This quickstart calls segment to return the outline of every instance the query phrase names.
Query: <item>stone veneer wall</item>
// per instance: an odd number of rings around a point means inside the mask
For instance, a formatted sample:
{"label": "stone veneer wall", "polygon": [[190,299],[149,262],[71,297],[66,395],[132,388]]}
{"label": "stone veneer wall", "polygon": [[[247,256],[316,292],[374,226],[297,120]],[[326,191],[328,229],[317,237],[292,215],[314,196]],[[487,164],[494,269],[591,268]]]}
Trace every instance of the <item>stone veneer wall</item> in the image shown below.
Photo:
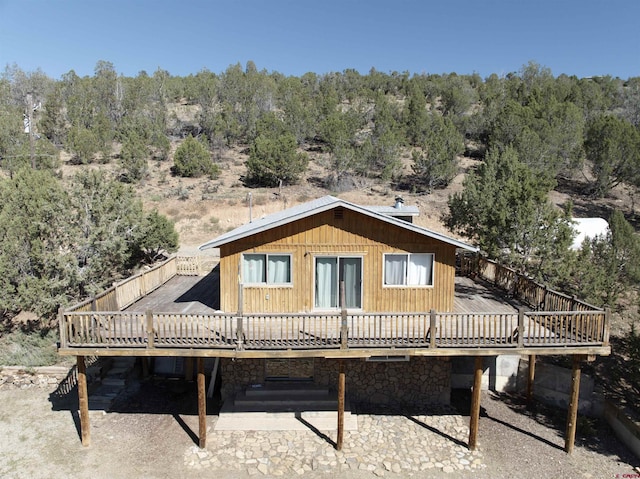
{"label": "stone veneer wall", "polygon": [[[351,402],[366,405],[389,405],[398,406],[407,405],[450,404],[450,392],[451,362],[448,358],[413,357],[408,362],[369,362],[358,359],[345,360],[346,388],[346,396]],[[264,384],[265,359],[221,359],[222,397],[227,398],[253,384]],[[338,371],[338,361],[316,358],[314,362],[314,384],[322,386],[326,386],[333,390],[337,389]]]}

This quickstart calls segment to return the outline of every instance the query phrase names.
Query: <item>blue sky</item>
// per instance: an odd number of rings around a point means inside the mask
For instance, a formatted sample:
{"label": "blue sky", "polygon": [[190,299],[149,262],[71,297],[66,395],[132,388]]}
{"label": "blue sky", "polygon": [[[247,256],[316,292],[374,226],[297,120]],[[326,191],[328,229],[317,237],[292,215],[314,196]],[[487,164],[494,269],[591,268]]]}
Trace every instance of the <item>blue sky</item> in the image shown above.
{"label": "blue sky", "polygon": [[298,76],[308,72],[324,73],[352,68],[365,74],[373,67],[383,72],[480,74],[483,78],[493,73],[501,75],[520,70],[529,60],[551,69],[555,76],[564,73],[581,77],[609,74],[624,79],[640,75],[640,1],[636,0],[386,0],[324,0],[320,1],[290,0],[183,1],[149,0],[0,0],[0,68],[13,64],[28,72],[40,69],[55,79],[72,69],[81,76],[92,75],[98,60],[111,61],[119,73],[132,77],[143,69],[150,74],[161,68],[181,77],[205,69],[219,73],[232,64],[254,61],[258,68]]}

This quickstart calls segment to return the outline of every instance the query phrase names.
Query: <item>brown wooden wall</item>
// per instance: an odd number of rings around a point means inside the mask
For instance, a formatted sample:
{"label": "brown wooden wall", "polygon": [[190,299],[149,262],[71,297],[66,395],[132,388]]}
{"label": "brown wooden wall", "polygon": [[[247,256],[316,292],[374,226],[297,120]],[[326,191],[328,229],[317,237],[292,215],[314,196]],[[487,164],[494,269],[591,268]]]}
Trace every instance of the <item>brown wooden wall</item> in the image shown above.
{"label": "brown wooden wall", "polygon": [[[449,311],[453,309],[455,262],[455,247],[451,245],[372,218],[344,208],[341,219],[330,210],[220,247],[220,287],[221,309],[226,312],[238,311],[238,281],[242,253],[288,253],[292,255],[292,286],[287,287],[269,286],[261,287],[245,286],[243,293],[243,312],[307,312],[313,310],[314,292],[314,255],[329,254],[363,256],[363,288],[362,309],[366,312],[382,312]],[[435,253],[434,287],[383,288],[383,254],[394,252]]]}

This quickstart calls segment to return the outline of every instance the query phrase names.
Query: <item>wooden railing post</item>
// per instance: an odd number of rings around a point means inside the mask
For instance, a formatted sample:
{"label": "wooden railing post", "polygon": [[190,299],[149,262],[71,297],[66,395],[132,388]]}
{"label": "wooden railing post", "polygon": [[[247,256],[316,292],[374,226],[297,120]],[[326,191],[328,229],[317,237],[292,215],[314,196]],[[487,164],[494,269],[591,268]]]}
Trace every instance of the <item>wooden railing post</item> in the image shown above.
{"label": "wooden railing post", "polygon": [[436,330],[437,326],[436,321],[436,312],[433,308],[430,311],[430,317],[429,340],[429,347],[432,348],[436,349]]}
{"label": "wooden railing post", "polygon": [[518,310],[518,336],[517,340],[518,348],[524,348],[524,329],[525,313],[524,308],[520,307]]}
{"label": "wooden railing post", "polygon": [[59,306],[58,311],[59,332],[60,342],[60,348],[67,348],[67,335],[65,319],[63,312],[63,308]]}
{"label": "wooden railing post", "polygon": [[344,281],[340,281],[340,285],[341,311],[341,330],[340,334],[341,344],[341,349],[348,349],[348,321],[347,316],[346,301],[345,286]]}
{"label": "wooden railing post", "polygon": [[237,350],[240,351],[244,349],[243,346],[244,339],[243,320],[243,316],[238,314],[237,319],[236,328],[237,346]]}
{"label": "wooden railing post", "polygon": [[609,307],[606,307],[604,313],[604,325],[602,341],[604,346],[608,346],[609,344],[610,329],[611,321],[611,311]]}
{"label": "wooden railing post", "polygon": [[147,347],[151,349],[155,348],[155,336],[153,326],[153,313],[150,309],[146,313],[146,323],[147,343]]}

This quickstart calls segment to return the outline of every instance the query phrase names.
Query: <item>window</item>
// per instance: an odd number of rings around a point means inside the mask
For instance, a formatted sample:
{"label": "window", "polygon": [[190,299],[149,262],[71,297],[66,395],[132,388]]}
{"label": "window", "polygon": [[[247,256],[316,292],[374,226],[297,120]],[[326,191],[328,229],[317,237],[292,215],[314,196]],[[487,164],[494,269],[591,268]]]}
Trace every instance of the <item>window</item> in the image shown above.
{"label": "window", "polygon": [[243,266],[242,270],[243,276],[243,283],[248,284],[291,284],[291,255],[273,254],[243,254]]}
{"label": "window", "polygon": [[433,273],[434,255],[430,253],[415,253],[411,254],[384,254],[384,285],[389,286],[433,286]]}

